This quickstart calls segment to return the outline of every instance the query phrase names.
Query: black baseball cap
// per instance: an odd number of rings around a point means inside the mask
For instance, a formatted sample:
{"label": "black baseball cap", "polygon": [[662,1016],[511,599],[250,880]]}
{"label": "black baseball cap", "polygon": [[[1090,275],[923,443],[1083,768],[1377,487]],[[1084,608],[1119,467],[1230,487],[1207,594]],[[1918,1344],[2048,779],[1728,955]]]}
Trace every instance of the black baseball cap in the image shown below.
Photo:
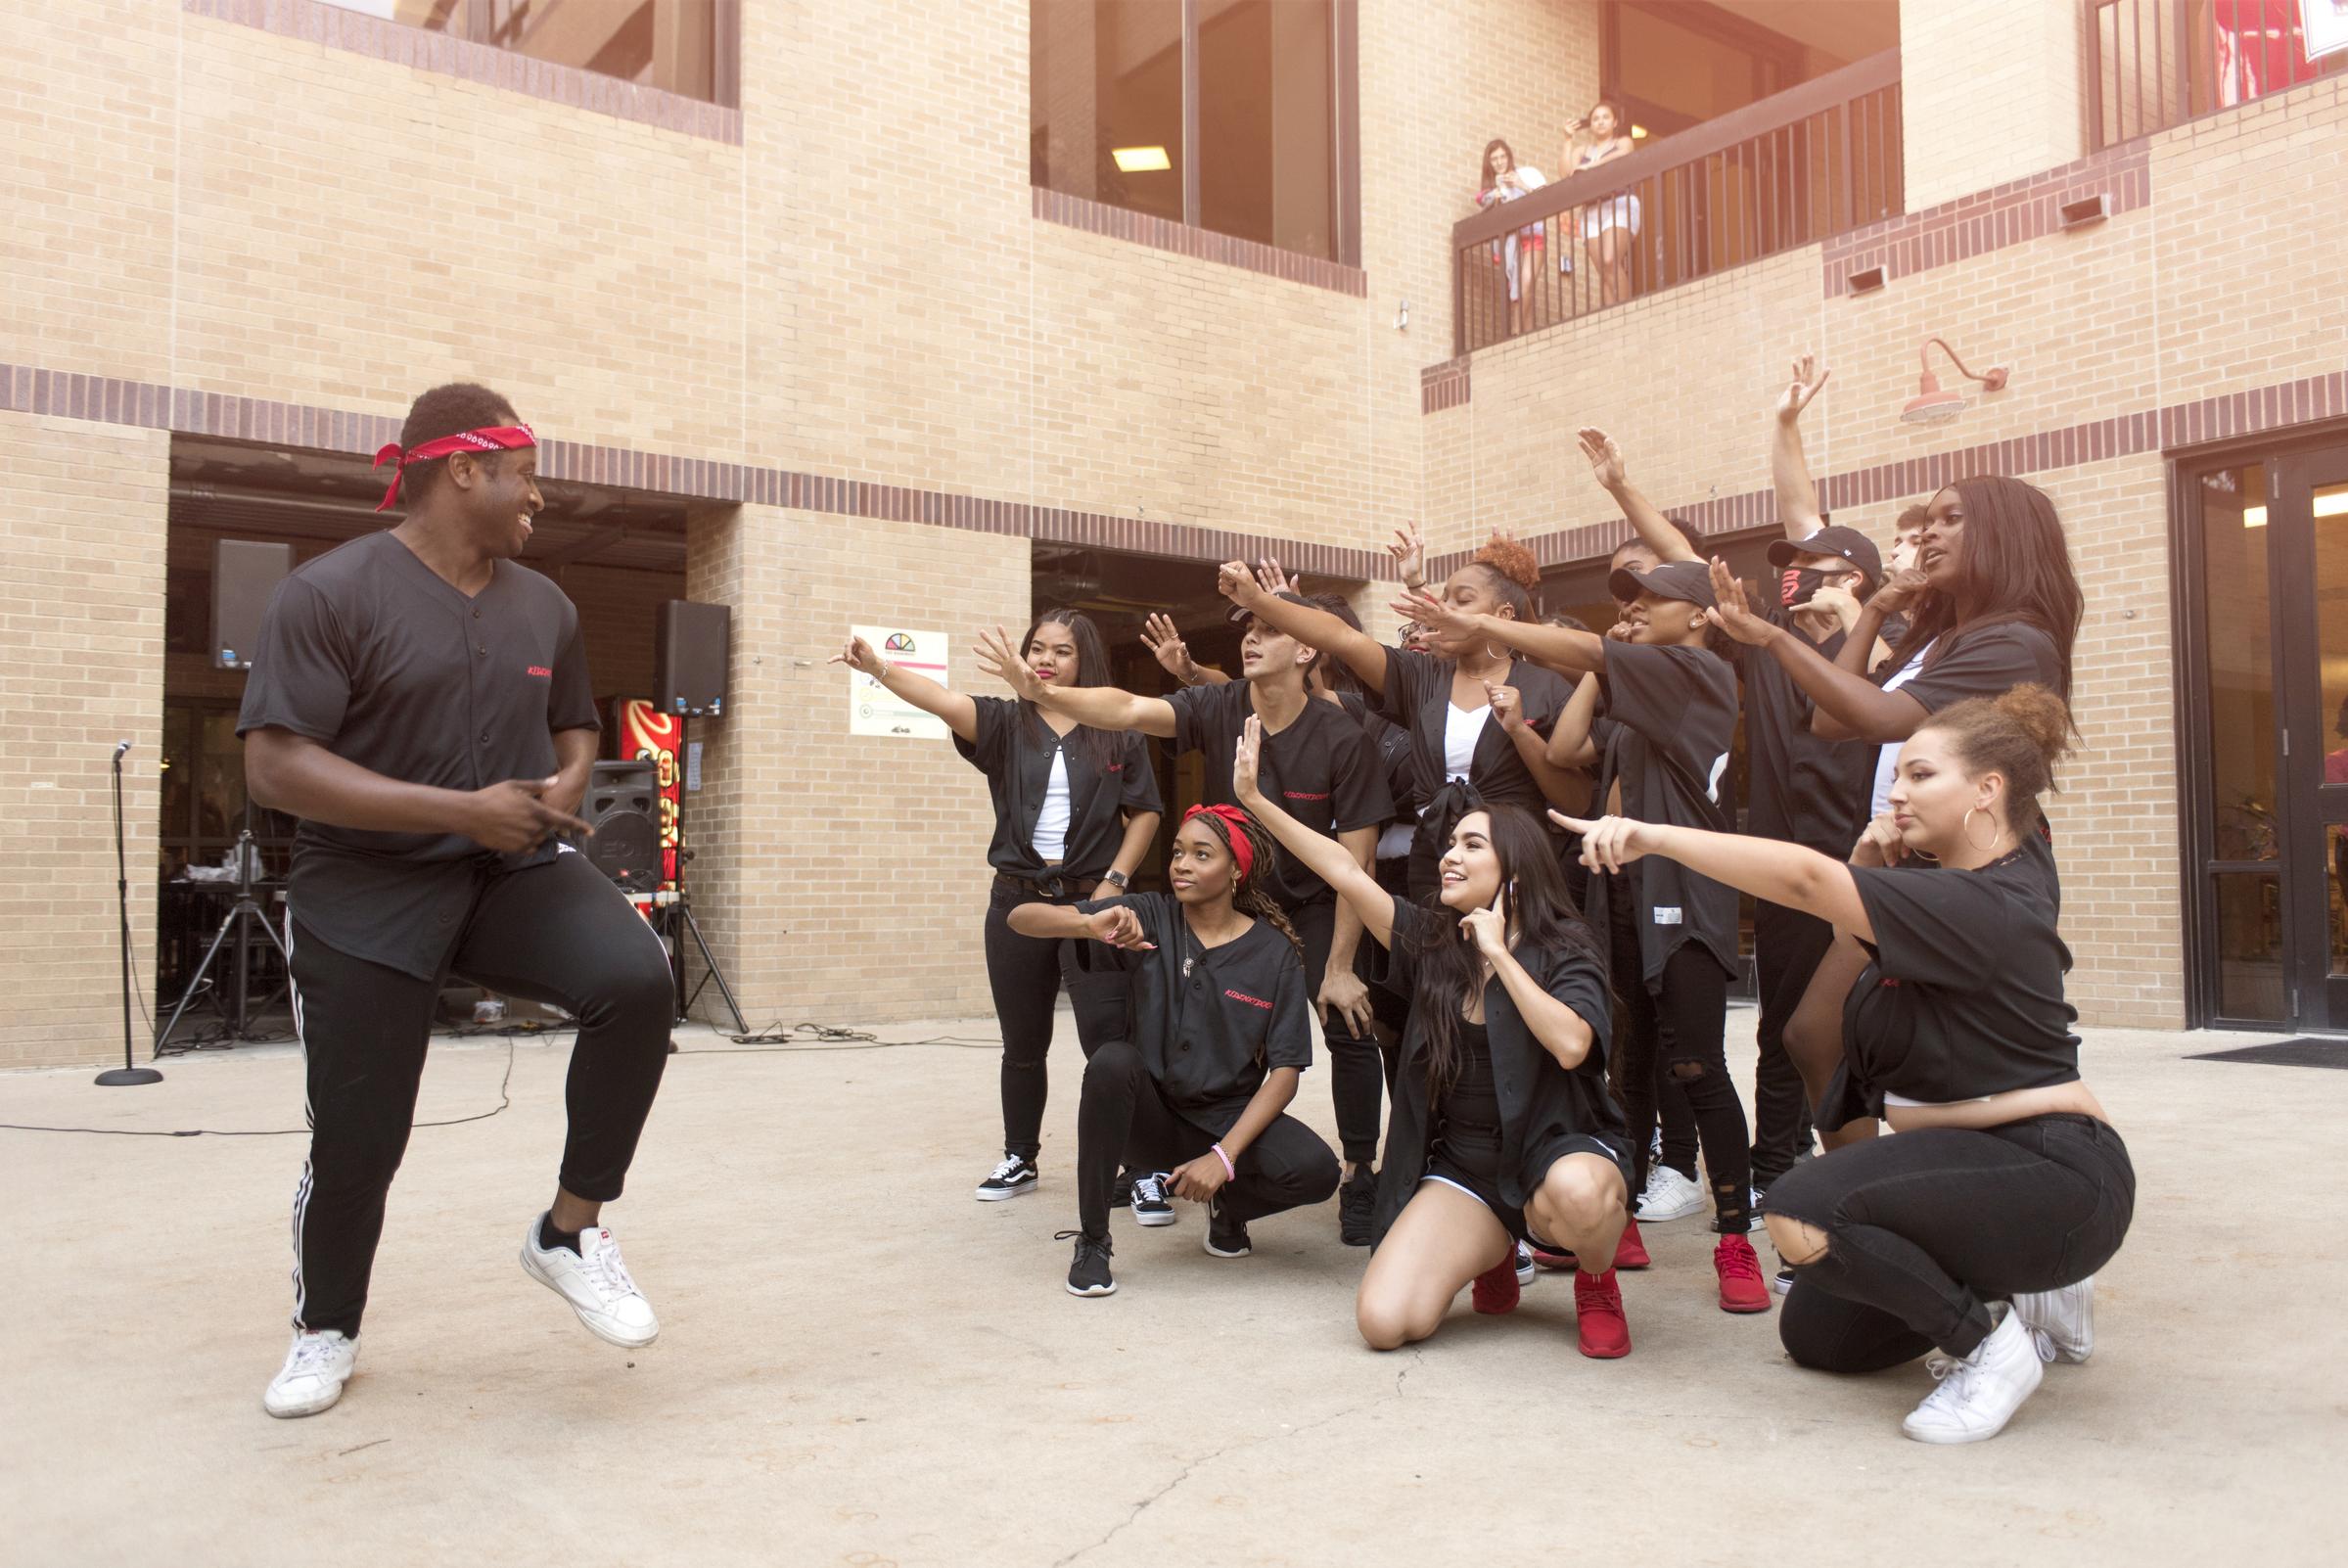
{"label": "black baseball cap", "polygon": [[1609,578],[1609,591],[1620,602],[1629,603],[1641,591],[1651,592],[1660,597],[1679,600],[1712,608],[1718,607],[1709,566],[1701,561],[1675,561],[1660,564],[1646,573],[1626,569],[1615,571]]}
{"label": "black baseball cap", "polygon": [[1801,540],[1780,539],[1768,545],[1767,556],[1772,565],[1781,568],[1791,566],[1795,554],[1824,554],[1843,559],[1874,580],[1883,576],[1881,557],[1875,544],[1857,529],[1828,525]]}
{"label": "black baseball cap", "polygon": [[[1254,612],[1242,606],[1233,604],[1227,619],[1232,625],[1243,625],[1254,618]],[[1283,591],[1273,596],[1284,602],[1308,608],[1312,607],[1304,596],[1294,591]]]}

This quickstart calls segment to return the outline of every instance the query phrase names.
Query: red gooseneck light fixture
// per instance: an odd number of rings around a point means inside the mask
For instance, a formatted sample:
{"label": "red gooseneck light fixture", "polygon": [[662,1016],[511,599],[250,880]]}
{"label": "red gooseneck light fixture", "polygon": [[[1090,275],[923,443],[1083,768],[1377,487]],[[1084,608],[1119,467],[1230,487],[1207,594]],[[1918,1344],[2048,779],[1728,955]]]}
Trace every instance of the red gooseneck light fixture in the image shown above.
{"label": "red gooseneck light fixture", "polygon": [[1967,398],[1958,391],[1943,391],[1938,379],[1929,367],[1929,348],[1937,344],[1963,377],[1982,384],[1986,392],[2002,391],[2007,384],[2008,372],[2004,367],[1991,366],[1985,374],[1972,373],[1941,337],[1927,337],[1918,352],[1921,372],[1918,395],[1906,403],[1901,412],[1903,422],[1914,424],[1940,424],[1953,419],[1967,406]]}

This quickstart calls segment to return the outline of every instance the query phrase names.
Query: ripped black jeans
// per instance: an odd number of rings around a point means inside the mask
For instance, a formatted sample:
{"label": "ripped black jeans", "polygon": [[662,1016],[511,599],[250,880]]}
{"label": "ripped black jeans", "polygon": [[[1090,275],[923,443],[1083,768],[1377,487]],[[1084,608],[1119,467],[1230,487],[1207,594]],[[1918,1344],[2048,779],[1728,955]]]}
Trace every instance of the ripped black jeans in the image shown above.
{"label": "ripped black jeans", "polygon": [[1932,1129],[1883,1135],[1825,1153],[1780,1176],[1765,1197],[1764,1211],[1810,1224],[1827,1235],[1825,1256],[1795,1268],[1795,1283],[1779,1314],[1781,1342],[1798,1364],[1837,1372],[1870,1372],[1909,1361],[1936,1348],[1956,1357],[1969,1355],[1993,1329],[1988,1303],[2075,1283],[2101,1268],[2117,1253],[2132,1220],[2136,1178],[2124,1143],[2110,1125],[2089,1116],[2065,1113],[2036,1117],[1987,1130]]}
{"label": "ripped black jeans", "polygon": [[[1622,1056],[1622,1091],[1634,1158],[1632,1200],[1634,1205],[1648,1177],[1650,1141],[1661,1096],[1677,1090],[1692,1114],[1715,1205],[1715,1230],[1743,1236],[1750,1224],[1751,1149],[1746,1117],[1725,1060],[1724,1036],[1728,975],[1712,953],[1694,940],[1683,943],[1665,963],[1657,993],[1640,984],[1635,895],[1618,892],[1610,901],[1613,975],[1624,1012],[1614,1038]],[[1680,1172],[1692,1179],[1696,1175],[1692,1160]],[[1667,1138],[1666,1161],[1677,1154]],[[1614,911],[1628,904],[1628,919]]]}

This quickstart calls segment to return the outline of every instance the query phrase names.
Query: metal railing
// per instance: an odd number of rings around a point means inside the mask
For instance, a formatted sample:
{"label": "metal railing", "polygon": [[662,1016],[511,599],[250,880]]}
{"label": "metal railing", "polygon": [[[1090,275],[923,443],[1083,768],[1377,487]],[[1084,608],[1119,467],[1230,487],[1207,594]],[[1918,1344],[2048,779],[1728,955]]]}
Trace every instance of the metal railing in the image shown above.
{"label": "metal railing", "polygon": [[2301,27],[2300,0],[2090,0],[2085,10],[2087,108],[2091,146],[2097,150],[2134,139],[2348,69],[2348,51],[2310,61]]}
{"label": "metal railing", "polygon": [[1476,214],[1455,225],[1452,239],[1454,354],[1474,350],[1897,214],[1904,209],[1899,51],[1896,47]]}

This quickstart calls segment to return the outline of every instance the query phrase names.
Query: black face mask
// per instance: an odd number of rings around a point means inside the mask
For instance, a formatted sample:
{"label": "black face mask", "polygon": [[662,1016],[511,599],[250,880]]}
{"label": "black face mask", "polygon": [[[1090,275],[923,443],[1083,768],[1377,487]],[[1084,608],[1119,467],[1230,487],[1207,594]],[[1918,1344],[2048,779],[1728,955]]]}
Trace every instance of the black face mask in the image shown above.
{"label": "black face mask", "polygon": [[1825,577],[1833,574],[1818,569],[1801,569],[1788,574],[1781,583],[1781,594],[1786,608],[1795,608],[1808,604],[1822,584]]}

